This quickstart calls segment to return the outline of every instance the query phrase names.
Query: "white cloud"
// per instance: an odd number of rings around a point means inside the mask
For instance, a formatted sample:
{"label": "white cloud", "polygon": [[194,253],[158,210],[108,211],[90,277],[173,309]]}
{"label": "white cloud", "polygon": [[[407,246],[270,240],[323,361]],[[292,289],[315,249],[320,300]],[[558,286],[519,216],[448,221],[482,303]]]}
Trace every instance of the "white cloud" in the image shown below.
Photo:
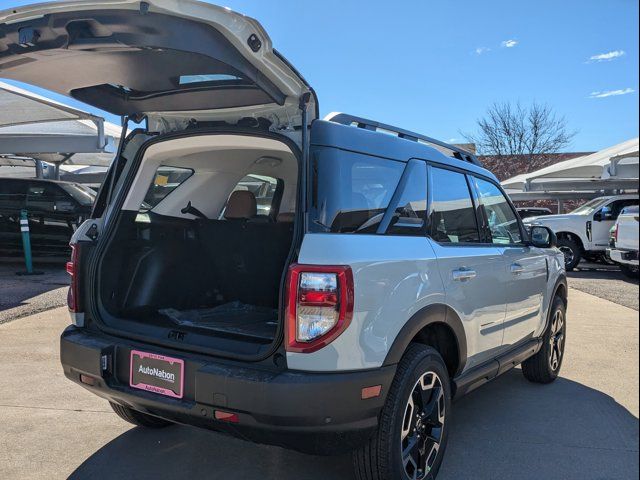
{"label": "white cloud", "polygon": [[616,50],[605,53],[599,54],[589,57],[589,62],[596,62],[611,61],[617,58],[624,56],[625,52],[622,50]]}
{"label": "white cloud", "polygon": [[476,55],[481,55],[490,51],[491,49],[487,47],[477,47],[475,50]]}
{"label": "white cloud", "polygon": [[598,91],[592,92],[589,96],[589,98],[604,98],[612,96],[616,96],[630,94],[635,92],[635,90],[631,88],[627,88],[623,89],[603,91]]}
{"label": "white cloud", "polygon": [[510,40],[506,40],[501,43],[501,46],[507,48],[512,48],[516,46],[519,42],[518,41],[513,39],[508,39]]}

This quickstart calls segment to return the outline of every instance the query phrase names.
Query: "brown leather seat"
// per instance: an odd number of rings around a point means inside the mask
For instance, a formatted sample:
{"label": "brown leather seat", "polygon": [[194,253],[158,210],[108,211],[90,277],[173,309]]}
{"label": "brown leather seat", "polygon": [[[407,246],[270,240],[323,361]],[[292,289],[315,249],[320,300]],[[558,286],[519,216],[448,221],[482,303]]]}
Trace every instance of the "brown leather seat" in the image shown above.
{"label": "brown leather seat", "polygon": [[295,212],[282,212],[277,215],[276,220],[277,223],[293,223],[295,218]]}
{"label": "brown leather seat", "polygon": [[224,219],[249,219],[255,217],[257,213],[257,202],[253,192],[240,190],[232,192],[229,198],[224,214]]}

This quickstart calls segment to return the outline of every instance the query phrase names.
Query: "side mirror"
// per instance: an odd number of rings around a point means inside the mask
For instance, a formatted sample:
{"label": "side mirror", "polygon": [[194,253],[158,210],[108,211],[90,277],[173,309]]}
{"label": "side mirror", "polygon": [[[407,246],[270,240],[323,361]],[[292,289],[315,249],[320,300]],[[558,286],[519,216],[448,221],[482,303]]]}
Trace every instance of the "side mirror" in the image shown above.
{"label": "side mirror", "polygon": [[553,248],[557,246],[557,237],[555,233],[549,228],[544,226],[532,226],[530,232],[530,241],[532,245],[538,248]]}

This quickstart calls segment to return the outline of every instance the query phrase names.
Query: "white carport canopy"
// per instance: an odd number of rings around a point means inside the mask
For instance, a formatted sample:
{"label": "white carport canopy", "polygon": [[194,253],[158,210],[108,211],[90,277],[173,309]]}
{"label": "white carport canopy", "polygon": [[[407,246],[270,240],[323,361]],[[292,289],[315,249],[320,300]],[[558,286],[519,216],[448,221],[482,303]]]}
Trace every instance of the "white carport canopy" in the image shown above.
{"label": "white carport canopy", "polygon": [[639,173],[639,139],[635,138],[592,154],[564,161],[530,173],[516,176],[502,182],[503,187],[511,194],[531,192],[548,192],[551,198],[553,192],[583,192],[625,190],[637,190]]}
{"label": "white carport canopy", "polygon": [[111,163],[120,133],[120,128],[99,117],[41,96],[4,82],[0,82],[0,165],[17,165],[11,159],[22,159],[23,166],[26,158],[54,164],[56,168],[63,163],[71,165],[94,165],[107,166]]}

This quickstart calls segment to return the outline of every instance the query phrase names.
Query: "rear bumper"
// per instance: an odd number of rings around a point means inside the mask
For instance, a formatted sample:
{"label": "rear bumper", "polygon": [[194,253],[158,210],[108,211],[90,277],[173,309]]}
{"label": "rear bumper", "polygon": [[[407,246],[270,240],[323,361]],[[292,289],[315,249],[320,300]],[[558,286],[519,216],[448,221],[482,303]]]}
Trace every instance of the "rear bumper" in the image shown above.
{"label": "rear bumper", "polygon": [[627,264],[639,266],[638,251],[618,249],[612,248],[607,249],[607,254],[611,260],[617,263]]}
{"label": "rear bumper", "polygon": [[[356,447],[366,441],[377,426],[378,416],[395,373],[395,365],[373,370],[349,373],[311,373],[288,371],[274,371],[214,360],[209,357],[195,357],[180,352],[155,348],[114,337],[100,335],[70,325],[61,336],[61,361],[66,377],[109,401],[177,422],[224,432],[256,442],[277,445],[310,453],[324,454],[339,453]],[[185,383],[183,399],[175,399],[128,387],[129,354],[132,348],[185,359]],[[238,414],[239,423],[232,424],[214,419],[215,409]],[[379,397],[365,400],[360,399],[362,388],[382,384],[382,392]],[[92,386],[80,381],[81,373],[94,378]]]}

